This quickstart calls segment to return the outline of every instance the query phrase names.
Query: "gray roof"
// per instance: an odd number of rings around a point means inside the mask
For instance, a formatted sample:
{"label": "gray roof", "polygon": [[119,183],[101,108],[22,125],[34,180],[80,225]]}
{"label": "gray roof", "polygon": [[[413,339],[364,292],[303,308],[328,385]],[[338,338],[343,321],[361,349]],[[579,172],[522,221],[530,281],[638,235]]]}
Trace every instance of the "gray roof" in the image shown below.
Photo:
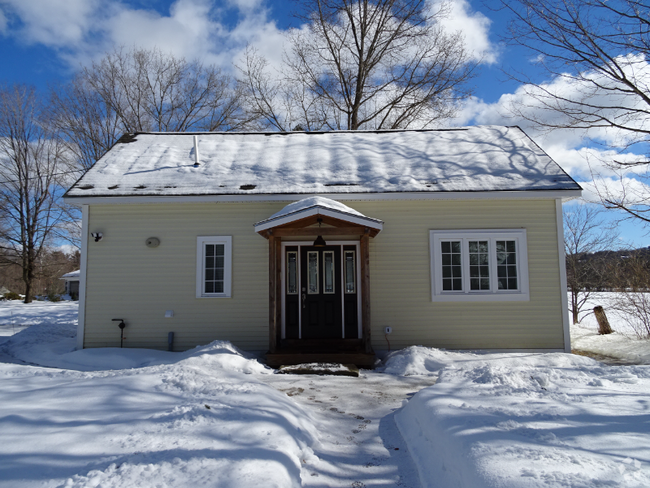
{"label": "gray roof", "polygon": [[[67,193],[66,197],[218,195],[379,193],[412,192],[580,190],[580,186],[518,127],[473,126],[464,128],[437,130],[373,131],[308,133],[139,133],[123,138],[94,165]],[[195,168],[194,135],[197,135],[199,165]]]}
{"label": "gray roof", "polygon": [[73,281],[79,281],[80,279],[80,270],[76,270],[65,274],[61,276],[60,280]]}

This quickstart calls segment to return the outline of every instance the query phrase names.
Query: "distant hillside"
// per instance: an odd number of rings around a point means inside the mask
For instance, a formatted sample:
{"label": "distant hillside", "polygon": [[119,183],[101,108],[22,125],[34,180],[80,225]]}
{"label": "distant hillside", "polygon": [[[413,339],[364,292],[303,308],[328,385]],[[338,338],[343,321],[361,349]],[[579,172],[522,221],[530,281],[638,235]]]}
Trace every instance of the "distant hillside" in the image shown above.
{"label": "distant hillside", "polygon": [[[572,281],[572,273],[581,273],[580,279],[576,282],[581,284],[585,289],[600,291],[623,289],[650,289],[650,247],[643,248],[622,250],[609,250],[592,253],[584,253],[578,256],[567,255],[567,270],[569,285]],[[576,270],[570,265],[572,258],[577,258]]]}

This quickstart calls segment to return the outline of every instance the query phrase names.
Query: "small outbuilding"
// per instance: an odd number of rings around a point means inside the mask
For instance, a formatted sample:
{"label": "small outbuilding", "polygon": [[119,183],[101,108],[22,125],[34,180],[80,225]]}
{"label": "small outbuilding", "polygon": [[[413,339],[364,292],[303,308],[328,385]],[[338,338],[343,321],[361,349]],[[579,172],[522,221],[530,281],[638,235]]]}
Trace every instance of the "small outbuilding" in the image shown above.
{"label": "small outbuilding", "polygon": [[60,279],[64,281],[65,287],[65,294],[69,295],[73,300],[78,300],[79,296],[80,270],[76,270],[71,272],[64,274]]}
{"label": "small outbuilding", "polygon": [[228,340],[244,350],[265,351],[270,365],[329,360],[366,366],[373,364],[375,352],[415,345],[460,349],[570,351],[563,247],[562,200],[581,196],[581,187],[518,127],[483,126],[440,130],[262,133],[136,133],[124,137],[66,192],[66,201],[83,207],[83,229],[80,282],[79,347],[116,346],[121,340],[116,318],[125,320],[126,346],[167,349],[169,332],[174,332],[174,350],[183,350],[218,339]]}

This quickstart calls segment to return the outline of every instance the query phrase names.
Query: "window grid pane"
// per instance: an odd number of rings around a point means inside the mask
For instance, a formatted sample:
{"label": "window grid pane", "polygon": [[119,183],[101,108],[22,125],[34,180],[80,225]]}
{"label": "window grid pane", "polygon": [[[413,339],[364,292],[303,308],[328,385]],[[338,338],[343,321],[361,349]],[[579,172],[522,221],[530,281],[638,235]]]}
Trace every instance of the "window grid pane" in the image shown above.
{"label": "window grid pane", "polygon": [[516,249],[516,242],[513,240],[502,240],[496,241],[497,259],[497,272],[498,290],[518,290],[517,262]]}
{"label": "window grid pane", "polygon": [[205,244],[205,266],[204,293],[224,293],[224,268],[225,244]]}
{"label": "window grid pane", "polygon": [[291,251],[293,252],[287,252],[287,294],[293,295],[298,293],[297,288],[297,252]]}
{"label": "window grid pane", "polygon": [[334,287],[334,251],[323,251],[324,267],[324,282],[323,293],[329,294],[333,294],[335,292]]}
{"label": "window grid pane", "polygon": [[344,269],[345,271],[345,293],[352,294],[356,293],[356,284],[355,261],[355,251],[345,251],[344,255],[345,263]]}
{"label": "window grid pane", "polygon": [[441,244],[442,270],[442,279],[443,291],[462,291],[462,278],[461,241],[442,241]]}
{"label": "window grid pane", "polygon": [[468,247],[469,251],[470,288],[470,290],[490,290],[489,275],[489,250],[488,241],[469,241]]}

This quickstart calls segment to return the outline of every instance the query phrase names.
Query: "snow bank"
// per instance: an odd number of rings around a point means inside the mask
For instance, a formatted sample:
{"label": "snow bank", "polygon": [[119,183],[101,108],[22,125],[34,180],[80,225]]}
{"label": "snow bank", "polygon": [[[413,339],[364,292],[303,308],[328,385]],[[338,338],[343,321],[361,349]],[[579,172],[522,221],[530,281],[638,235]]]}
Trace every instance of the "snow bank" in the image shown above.
{"label": "snow bank", "polygon": [[[568,486],[577,487],[610,486],[643,487],[650,485],[650,433],[647,428],[647,409],[650,404],[650,366],[604,367],[592,359],[566,354],[542,354],[480,355],[468,354],[464,361],[450,361],[440,369],[437,385],[420,391],[396,415],[396,422],[418,467],[423,487],[452,486],[474,488],[491,487]],[[416,351],[411,351],[412,359],[406,368],[440,354],[433,351],[416,360]]]}
{"label": "snow bank", "polygon": [[393,352],[386,356],[376,371],[389,374],[405,376],[422,375],[437,375],[442,368],[455,361],[465,361],[470,360],[475,356],[470,353],[462,353],[446,351],[443,349],[437,349],[420,346],[411,346],[406,348]]}
{"label": "snow bank", "polygon": [[75,316],[71,308],[66,319],[57,323],[46,314],[57,309],[49,305],[42,309],[42,320],[8,339],[2,346],[4,352],[31,362],[68,369],[53,369],[0,363],[2,394],[0,412],[0,487],[161,487],[193,487],[198,486],[229,487],[258,486],[283,488],[302,486],[301,467],[314,457],[312,448],[319,446],[318,435],[310,415],[287,396],[258,380],[271,371],[227,342],[219,341],[181,353],[135,349],[110,348],[74,351]]}
{"label": "snow bank", "polygon": [[224,369],[249,374],[253,373],[270,374],[271,370],[227,341],[216,341],[181,353],[135,348],[103,348],[76,350],[76,334],[78,306],[77,302],[59,303],[40,302],[33,304],[16,303],[9,309],[0,310],[0,321],[6,321],[9,315],[17,324],[24,324],[19,333],[7,338],[0,346],[0,352],[25,362],[42,366],[70,369],[80,371],[96,371],[138,368],[156,365],[171,364],[185,361],[189,364],[202,363],[216,369]]}
{"label": "snow bank", "polygon": [[307,413],[285,395],[247,375],[225,369],[218,369],[203,355],[176,363],[136,369],[86,373],[19,366],[0,365],[0,374],[3,378],[3,400],[0,405],[0,459],[0,486],[15,487],[48,486],[83,487],[93,486],[112,487],[136,486],[193,487],[198,486],[235,487],[248,486],[301,487],[300,471],[304,460],[313,457],[312,446],[317,445],[317,434]]}

